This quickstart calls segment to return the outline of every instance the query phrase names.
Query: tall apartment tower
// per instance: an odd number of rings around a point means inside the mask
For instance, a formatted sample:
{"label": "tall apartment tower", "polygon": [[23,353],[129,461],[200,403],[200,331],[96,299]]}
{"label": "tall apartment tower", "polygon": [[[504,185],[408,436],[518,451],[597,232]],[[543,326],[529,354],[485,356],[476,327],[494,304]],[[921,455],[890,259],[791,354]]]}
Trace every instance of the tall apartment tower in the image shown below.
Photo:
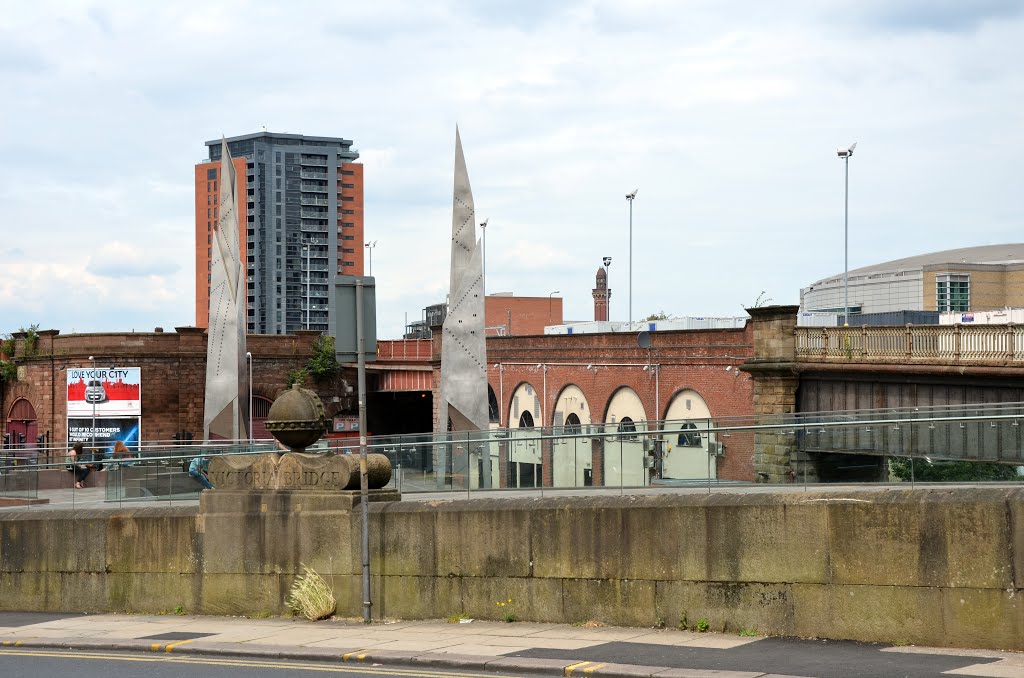
{"label": "tall apartment tower", "polygon": [[[355,162],[359,157],[350,140],[339,138],[263,132],[226,138],[235,163],[239,181],[240,248],[245,258],[249,334],[286,334],[305,329],[327,332],[334,330],[334,275],[363,275],[364,250],[363,193],[363,166]],[[221,140],[206,141],[209,160],[196,166],[196,326],[208,327],[210,248],[212,230],[218,219],[217,204]]]}
{"label": "tall apartment tower", "polygon": [[603,268],[599,268],[596,274],[595,287],[592,291],[592,295],[594,300],[594,321],[605,321],[609,320],[609,304],[611,295],[611,291],[607,286],[607,271]]}

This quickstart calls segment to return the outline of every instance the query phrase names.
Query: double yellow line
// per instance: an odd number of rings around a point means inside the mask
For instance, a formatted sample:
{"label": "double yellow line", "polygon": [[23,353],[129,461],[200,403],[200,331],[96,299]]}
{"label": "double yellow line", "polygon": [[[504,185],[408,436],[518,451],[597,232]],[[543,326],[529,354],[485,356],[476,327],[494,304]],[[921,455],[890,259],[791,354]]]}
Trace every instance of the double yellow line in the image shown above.
{"label": "double yellow line", "polygon": [[565,667],[564,674],[567,677],[572,676],[574,671],[578,670],[584,674],[590,674],[608,665],[605,663],[600,663],[588,661],[584,661]]}
{"label": "double yellow line", "polygon": [[171,653],[174,648],[191,642],[195,639],[187,639],[189,640],[184,640],[173,643],[165,644],[155,643],[150,646],[150,650],[154,652],[165,651],[163,652]]}
{"label": "double yellow line", "polygon": [[[329,663],[289,662],[258,659],[249,660],[238,658],[232,659],[209,656],[201,657],[195,656],[137,655],[109,653],[20,649],[15,650],[0,648],[0,657],[7,655],[12,656],[59,658],[136,662],[162,662],[182,664],[208,665],[254,668],[271,668],[298,671],[367,674],[385,676],[399,676],[406,678],[495,678],[495,674],[467,673],[459,671],[448,673],[389,667],[377,667],[362,665],[349,667],[333,665]],[[154,644],[154,652],[167,653],[166,645]],[[3,641],[4,646],[17,647],[22,641]],[[360,651],[348,653],[358,660]],[[171,645],[177,646],[189,641],[182,641]]]}

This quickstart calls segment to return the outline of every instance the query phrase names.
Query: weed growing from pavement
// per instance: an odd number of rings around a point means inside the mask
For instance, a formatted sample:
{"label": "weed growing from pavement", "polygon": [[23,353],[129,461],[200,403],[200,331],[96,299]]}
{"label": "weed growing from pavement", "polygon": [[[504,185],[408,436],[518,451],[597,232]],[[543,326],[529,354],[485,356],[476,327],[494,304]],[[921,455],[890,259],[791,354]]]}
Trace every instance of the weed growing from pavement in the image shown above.
{"label": "weed growing from pavement", "polygon": [[183,606],[179,605],[177,606],[176,606],[174,610],[174,614],[179,615],[185,615],[185,611]]}
{"label": "weed growing from pavement", "polygon": [[756,626],[752,628],[744,628],[740,630],[738,635],[742,637],[755,637],[759,635],[758,630],[757,632]]}
{"label": "weed growing from pavement", "polygon": [[496,602],[496,607],[498,607],[504,621],[510,623],[517,621],[517,617],[512,606],[514,601],[510,598]]}
{"label": "weed growing from pavement", "polygon": [[704,633],[708,631],[710,626],[709,622],[707,618],[702,618],[697,622],[696,629],[699,633]]}

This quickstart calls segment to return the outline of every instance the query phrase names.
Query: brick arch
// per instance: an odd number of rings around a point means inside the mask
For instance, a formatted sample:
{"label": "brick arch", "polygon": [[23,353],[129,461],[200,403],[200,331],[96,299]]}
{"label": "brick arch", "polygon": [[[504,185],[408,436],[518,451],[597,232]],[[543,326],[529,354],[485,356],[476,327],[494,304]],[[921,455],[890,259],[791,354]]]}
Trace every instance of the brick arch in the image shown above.
{"label": "brick arch", "polygon": [[[546,424],[542,419],[542,415],[540,403],[540,393],[532,383],[526,380],[522,380],[512,389],[507,407],[508,416],[507,420],[509,428],[517,428],[522,413],[525,409],[530,412],[536,427],[540,427]],[[518,396],[520,400],[516,401]]]}
{"label": "brick arch", "polygon": [[[708,449],[713,435],[706,430],[713,415],[707,401],[698,390],[688,387],[681,387],[675,391],[666,403],[664,419],[669,420],[664,425],[666,432],[663,436],[664,441],[662,471],[662,478],[680,480],[718,477],[718,465],[717,460],[709,465]],[[690,400],[690,409],[685,407]]]}
{"label": "brick arch", "polygon": [[[612,391],[604,407],[604,415],[601,421],[609,424],[612,414],[616,414],[617,421],[623,416],[628,416],[635,422],[644,421],[648,420],[647,409],[644,404],[644,399],[632,386],[626,385],[620,385]],[[617,404],[615,409],[622,409],[621,413],[613,413],[612,410],[613,403],[616,403],[616,399],[628,398],[626,391],[632,394],[631,400],[636,400],[629,406],[623,407]]]}
{"label": "brick arch", "polygon": [[593,412],[585,390],[577,384],[570,382],[561,386],[551,408],[553,426],[564,426],[564,422],[570,413],[575,414],[583,427],[593,423]]}
{"label": "brick arch", "polygon": [[27,397],[19,396],[13,402],[7,413],[6,420],[6,430],[10,435],[11,444],[16,447],[20,446],[23,439],[25,447],[33,447],[37,446],[38,424],[38,417],[35,407]]}
{"label": "brick arch", "polygon": [[265,424],[270,406],[273,402],[273,400],[262,395],[255,393],[253,395],[253,411],[251,414],[253,425],[253,429],[250,433],[253,439],[260,440],[269,439],[273,438],[272,434],[266,429]]}
{"label": "brick arch", "polygon": [[490,424],[500,423],[501,419],[501,408],[494,390],[489,382],[487,387],[488,393],[488,419]]}
{"label": "brick arch", "polygon": [[[664,402],[663,410],[659,415],[660,419],[665,420],[669,418],[670,409],[677,404],[676,401],[682,394],[689,392],[695,394],[700,400],[707,412],[707,418],[714,418],[714,414],[711,409],[711,405],[698,388],[685,383],[676,387]],[[703,414],[698,418],[705,418]]]}

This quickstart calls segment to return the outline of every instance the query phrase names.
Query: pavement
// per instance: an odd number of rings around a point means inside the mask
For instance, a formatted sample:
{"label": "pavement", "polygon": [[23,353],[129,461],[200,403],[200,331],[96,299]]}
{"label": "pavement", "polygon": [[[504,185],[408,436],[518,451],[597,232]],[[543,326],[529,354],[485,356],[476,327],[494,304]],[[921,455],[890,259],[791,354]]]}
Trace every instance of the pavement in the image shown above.
{"label": "pavement", "polygon": [[315,622],[291,618],[250,618],[179,615],[132,615],[20,612],[0,612],[0,656],[16,648],[54,648],[93,651],[153,652],[186,655],[225,656],[360,664],[390,667],[428,667],[535,675],[685,678],[853,678],[859,676],[978,676],[996,678],[1024,678],[1024,653],[944,648],[900,647],[842,641],[820,641],[657,629],[471,620],[386,621],[365,625],[359,620],[332,619]]}

